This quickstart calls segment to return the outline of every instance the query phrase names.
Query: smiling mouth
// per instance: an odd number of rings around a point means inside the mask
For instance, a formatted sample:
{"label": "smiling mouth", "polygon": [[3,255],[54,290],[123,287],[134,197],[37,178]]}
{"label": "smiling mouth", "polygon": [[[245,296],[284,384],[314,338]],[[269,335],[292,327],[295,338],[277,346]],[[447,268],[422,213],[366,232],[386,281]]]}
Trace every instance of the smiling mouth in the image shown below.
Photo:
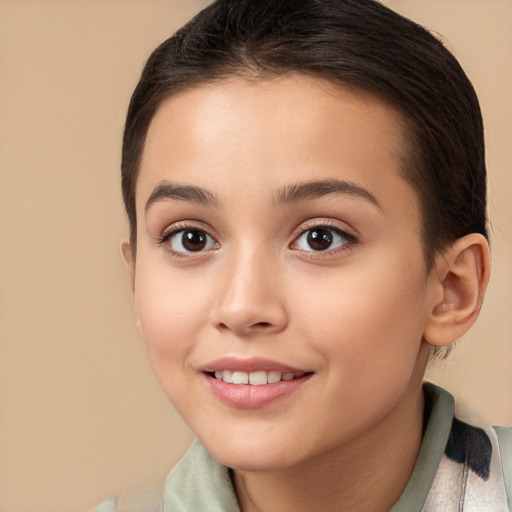
{"label": "smiling mouth", "polygon": [[277,383],[281,381],[291,381],[302,377],[308,373],[302,372],[297,372],[261,371],[254,371],[250,372],[225,370],[217,370],[213,372],[207,372],[210,376],[220,381],[231,384],[244,385],[250,385],[257,386]]}
{"label": "smiling mouth", "polygon": [[254,361],[221,361],[203,370],[204,383],[211,393],[228,406],[239,409],[258,409],[268,405],[276,400],[291,396],[305,385],[315,373],[286,367],[276,368],[277,363],[252,360]]}

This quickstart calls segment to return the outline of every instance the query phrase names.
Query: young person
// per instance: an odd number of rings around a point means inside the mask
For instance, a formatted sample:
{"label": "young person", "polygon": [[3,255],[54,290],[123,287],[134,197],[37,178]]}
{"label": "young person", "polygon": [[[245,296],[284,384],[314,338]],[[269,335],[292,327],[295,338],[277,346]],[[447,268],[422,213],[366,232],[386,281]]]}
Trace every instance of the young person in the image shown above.
{"label": "young person", "polygon": [[[404,511],[507,511],[511,505],[510,466],[511,435],[509,429],[466,424],[453,416],[453,399],[445,390],[422,382],[429,356],[438,355],[470,328],[478,316],[490,272],[486,225],[486,178],[482,121],[476,93],[455,58],[426,30],[372,0],[216,0],[152,53],[130,103],[123,142],[122,183],[131,236],[122,246],[130,276],[137,320],[155,374],[168,397],[198,438],[168,477],[162,499],[162,511],[309,511],[313,510]],[[95,510],[115,510],[115,498]]]}

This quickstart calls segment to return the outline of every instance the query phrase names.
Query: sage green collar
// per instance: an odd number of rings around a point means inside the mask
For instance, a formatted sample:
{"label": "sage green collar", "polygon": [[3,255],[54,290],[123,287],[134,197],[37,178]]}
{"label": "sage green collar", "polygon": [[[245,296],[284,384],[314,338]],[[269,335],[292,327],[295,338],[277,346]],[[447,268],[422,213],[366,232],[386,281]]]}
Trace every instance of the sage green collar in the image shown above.
{"label": "sage green collar", "polygon": [[426,406],[430,409],[424,435],[416,463],[413,472],[405,489],[401,496],[390,512],[421,512],[433,482],[447,443],[452,424],[454,411],[454,401],[452,395],[440,388],[430,383],[424,383],[423,388]]}
{"label": "sage green collar", "polygon": [[192,443],[186,454],[170,473],[166,481],[161,512],[188,512],[197,511],[220,512],[240,512],[230,475],[230,469],[219,462],[208,453],[197,438]]}

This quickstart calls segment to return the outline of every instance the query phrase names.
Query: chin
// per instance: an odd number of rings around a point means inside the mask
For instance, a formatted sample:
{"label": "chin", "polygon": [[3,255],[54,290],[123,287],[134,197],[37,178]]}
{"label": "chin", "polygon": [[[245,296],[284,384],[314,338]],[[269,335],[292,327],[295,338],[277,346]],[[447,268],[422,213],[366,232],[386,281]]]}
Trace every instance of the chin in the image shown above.
{"label": "chin", "polygon": [[282,445],[280,450],[275,449],[276,443],[267,440],[262,447],[259,443],[252,443],[246,439],[243,442],[209,443],[202,440],[205,447],[211,455],[225,465],[237,471],[273,471],[285,469],[294,465],[299,462],[300,457],[296,449],[287,450]]}

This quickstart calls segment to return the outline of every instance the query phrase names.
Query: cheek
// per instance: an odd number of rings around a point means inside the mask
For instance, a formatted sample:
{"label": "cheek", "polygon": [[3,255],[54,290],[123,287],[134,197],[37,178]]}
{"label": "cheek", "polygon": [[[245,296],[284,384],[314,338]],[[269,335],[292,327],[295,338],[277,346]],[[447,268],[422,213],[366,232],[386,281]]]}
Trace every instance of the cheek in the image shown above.
{"label": "cheek", "polygon": [[296,307],[303,329],[309,331],[309,338],[315,338],[315,344],[325,353],[326,361],[350,360],[350,371],[368,373],[377,368],[383,371],[392,372],[398,361],[406,361],[410,365],[415,359],[421,340],[424,322],[423,313],[423,304],[425,292],[425,281],[422,272],[405,272],[396,264],[389,266],[389,270],[379,264],[375,269],[363,264],[360,271],[355,266],[348,271],[341,271],[334,273],[321,281],[306,283],[307,295],[298,295]]}
{"label": "cheek", "polygon": [[[421,343],[422,330],[421,299],[424,290],[423,281],[412,275],[398,285],[394,276],[383,273],[379,274],[364,273],[330,279],[322,291],[312,285],[306,289],[311,290],[307,303],[302,303],[302,327],[305,338],[310,340],[316,352],[321,354],[327,371],[323,373],[325,388],[333,391],[323,398],[321,411],[340,411],[341,417],[335,416],[332,422],[344,421],[345,416],[352,418],[354,427],[365,421],[375,421],[389,410],[406,389],[415,370]],[[365,413],[361,413],[361,404],[365,404]]]}
{"label": "cheek", "polygon": [[193,343],[208,317],[209,303],[208,282],[203,279],[197,279],[191,280],[189,276],[174,272],[170,272],[167,267],[147,266],[150,270],[143,269],[136,275],[135,290],[135,308],[140,327],[141,333],[146,345],[150,361],[157,372],[159,366],[176,365],[183,365]]}
{"label": "cheek", "polygon": [[187,418],[187,410],[200,407],[195,396],[191,394],[191,372],[187,371],[189,359],[200,331],[203,327],[208,310],[206,290],[197,283],[191,284],[189,278],[170,274],[168,269],[160,267],[160,271],[142,271],[136,276],[135,291],[135,308],[150,365],[156,378],[164,392],[183,417]]}

